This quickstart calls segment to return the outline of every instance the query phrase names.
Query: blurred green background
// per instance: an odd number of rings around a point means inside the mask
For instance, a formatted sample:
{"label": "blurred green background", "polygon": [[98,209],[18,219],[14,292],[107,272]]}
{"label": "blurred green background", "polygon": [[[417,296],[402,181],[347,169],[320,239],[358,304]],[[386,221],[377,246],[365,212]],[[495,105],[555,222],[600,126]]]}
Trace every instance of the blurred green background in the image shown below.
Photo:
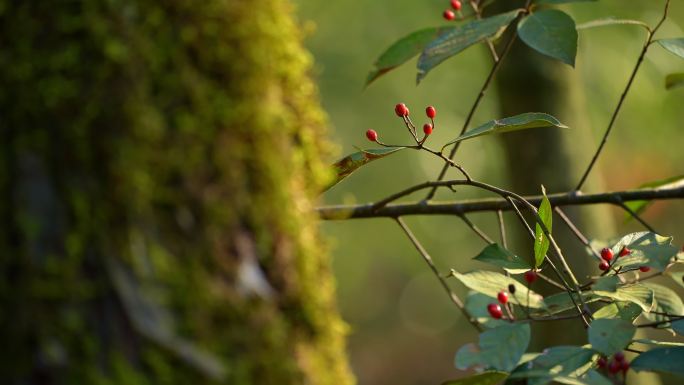
{"label": "blurred green background", "polygon": [[[315,57],[323,105],[328,112],[340,155],[368,145],[363,132],[373,127],[387,143],[403,143],[410,139],[392,110],[395,103],[406,102],[418,118],[426,105],[434,105],[438,111],[437,127],[430,141],[439,144],[456,135],[492,63],[485,46],[472,47],[438,67],[419,86],[415,85],[415,59],[381,78],[364,91],[363,82],[376,57],[396,39],[423,27],[445,25],[440,13],[449,6],[447,0],[411,1],[356,0],[339,2],[297,0],[300,17],[309,34],[307,44]],[[434,384],[464,375],[453,367],[453,358],[458,347],[477,338],[473,329],[464,321],[399,228],[389,220],[376,219],[329,222],[322,224],[331,242],[341,310],[350,327],[349,348],[353,367],[360,384]],[[629,189],[650,181],[684,173],[684,88],[665,91],[664,78],[668,73],[684,71],[684,61],[653,45],[638,76],[613,133],[592,176],[600,177],[607,190]],[[564,122],[573,129],[564,132],[572,143],[576,135],[588,136],[592,154],[600,139],[645,39],[643,30],[633,26],[616,26],[581,31],[577,64],[572,75],[580,97],[574,98],[581,115]],[[439,159],[409,151],[369,165],[324,194],[323,203],[356,203],[374,201],[413,184],[434,179],[441,166]],[[485,245],[455,217],[414,217],[407,219],[442,271],[454,268],[463,271],[485,267],[469,260]],[[463,143],[457,158],[475,178],[505,187],[511,185],[499,137],[487,137]],[[653,25],[661,15],[662,1],[605,0],[599,3],[582,3],[560,6],[580,23],[609,16],[643,20]],[[684,244],[683,202],[672,201],[654,204],[643,216],[661,233],[674,236],[676,245]],[[673,1],[670,18],[659,32],[660,37],[684,37],[684,1]],[[495,88],[489,92],[470,127],[500,116]],[[614,217],[617,232],[611,236],[642,230],[635,222],[625,222],[623,212],[611,207],[607,213]],[[472,219],[495,239],[499,239],[495,214],[472,215]],[[458,199],[484,196],[465,188],[456,194],[441,191],[437,199]],[[583,169],[588,163],[587,148],[568,149]],[[632,383],[656,384],[654,377],[644,376]],[[518,224],[507,214],[509,228]],[[453,286],[460,295],[465,293],[462,287]],[[423,198],[417,194],[410,199]]]}

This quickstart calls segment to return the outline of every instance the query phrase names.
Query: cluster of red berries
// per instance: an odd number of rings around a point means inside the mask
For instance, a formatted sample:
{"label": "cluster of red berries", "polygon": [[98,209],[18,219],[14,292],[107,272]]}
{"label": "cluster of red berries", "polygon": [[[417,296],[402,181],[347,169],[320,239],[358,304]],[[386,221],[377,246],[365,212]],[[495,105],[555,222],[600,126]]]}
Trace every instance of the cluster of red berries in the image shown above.
{"label": "cluster of red berries", "polygon": [[[599,264],[599,269],[603,271],[610,269],[611,264],[611,260],[613,260],[614,254],[610,248],[603,248],[600,253],[602,260]],[[623,247],[618,254],[618,258],[630,255],[632,251],[628,247]],[[642,272],[648,272],[651,268],[648,266],[642,266],[638,269]]]}
{"label": "cluster of red berries", "polygon": [[462,6],[461,2],[458,0],[452,0],[450,1],[451,7],[453,9],[448,9],[443,12],[443,18],[449,21],[453,20],[456,18],[456,14],[454,10],[460,13]]}
{"label": "cluster of red berries", "polygon": [[[516,288],[514,284],[508,284],[508,292],[504,291],[500,291],[497,295],[497,299],[500,304],[496,303],[491,303],[487,305],[487,310],[491,317],[495,319],[499,319],[503,318],[503,311],[501,305],[505,306],[508,302],[509,298],[509,294],[514,295],[516,291]],[[533,270],[528,270],[524,275],[525,280],[529,285],[536,281],[538,277],[537,273]]]}
{"label": "cluster of red berries", "polygon": [[617,352],[610,361],[605,357],[600,357],[597,362],[598,369],[607,369],[608,372],[614,375],[620,372],[626,374],[630,367],[630,365],[625,356],[623,352]]}
{"label": "cluster of red berries", "polygon": [[[434,119],[436,116],[436,109],[432,106],[427,106],[425,112],[426,112],[426,116],[430,119],[432,123],[427,123],[423,125],[423,131],[426,137],[433,133],[434,125]],[[410,111],[406,104],[402,103],[395,104],[395,114],[403,119],[409,118]],[[376,131],[372,129],[368,129],[366,132],[366,136],[369,141],[376,142],[378,141],[378,135]]]}

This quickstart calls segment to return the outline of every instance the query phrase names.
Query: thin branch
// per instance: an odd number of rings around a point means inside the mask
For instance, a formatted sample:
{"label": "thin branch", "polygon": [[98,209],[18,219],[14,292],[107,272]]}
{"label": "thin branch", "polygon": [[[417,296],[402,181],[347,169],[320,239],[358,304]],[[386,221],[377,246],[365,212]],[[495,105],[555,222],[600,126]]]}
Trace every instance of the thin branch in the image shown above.
{"label": "thin branch", "polygon": [[460,219],[475,233],[483,240],[488,244],[490,244],[494,243],[491,238],[490,238],[468,218],[464,215],[459,215]]}
{"label": "thin branch", "polygon": [[506,232],[504,219],[502,210],[497,210],[497,216],[499,224],[499,228],[502,244],[505,249],[507,249],[508,248]]}
{"label": "thin branch", "polygon": [[[474,12],[476,17],[478,20],[482,19],[482,11],[479,6],[478,1],[474,0],[470,0],[469,2]],[[486,43],[491,54],[493,60],[496,64],[499,60],[499,58],[495,48],[491,40],[487,38]]]}
{"label": "thin branch", "polygon": [[602,140],[593,157],[576,188],[576,190],[581,190],[603,149],[611,132],[615,122],[622,108],[624,102],[627,96],[649,48],[653,40],[655,34],[667,18],[670,2],[670,0],[667,0],[665,6],[662,18],[653,30],[648,33],[648,37],[643,47],[639,57],[626,86],[612,115],[607,128],[603,136]]}
{"label": "thin branch", "polygon": [[619,206],[628,213],[635,219],[638,221],[651,232],[658,234],[658,232],[635,212],[628,206],[623,202],[622,202],[617,205]]}
{"label": "thin branch", "polygon": [[570,219],[562,210],[560,207],[556,206],[554,210],[560,217],[567,226],[571,231],[578,239],[581,243],[585,245],[591,252],[594,257],[601,260],[601,257],[597,251],[592,247],[588,239],[576,226]]}
{"label": "thin branch", "polygon": [[425,249],[405,223],[401,218],[396,218],[396,221],[428,265],[434,274],[438,279],[451,300],[462,313],[469,322],[479,331],[483,330],[480,324],[473,318],[469,315],[463,303],[451,289],[445,279],[440,274],[432,259]]}

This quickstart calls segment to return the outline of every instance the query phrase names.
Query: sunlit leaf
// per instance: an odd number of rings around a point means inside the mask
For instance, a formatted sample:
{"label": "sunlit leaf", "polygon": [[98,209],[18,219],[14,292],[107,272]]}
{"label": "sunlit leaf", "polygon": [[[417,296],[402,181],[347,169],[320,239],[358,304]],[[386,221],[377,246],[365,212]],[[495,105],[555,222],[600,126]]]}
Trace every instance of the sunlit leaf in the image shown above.
{"label": "sunlit leaf", "polygon": [[644,28],[648,30],[651,28],[647,24],[643,22],[638,20],[624,19],[619,19],[612,17],[607,18],[599,19],[580,24],[576,26],[577,31],[578,30],[588,29],[592,28],[617,25],[636,25]]}
{"label": "sunlit leaf", "polygon": [[650,232],[639,232],[629,234],[620,239],[616,244],[611,247],[613,254],[617,256],[625,246],[632,252],[628,255],[620,258],[612,265],[616,268],[629,269],[636,269],[642,266],[648,266],[660,271],[664,271],[678,253],[678,249],[672,245],[672,237],[666,237]]}
{"label": "sunlit leaf", "polygon": [[[561,292],[544,298],[545,309],[536,315],[542,316],[546,314],[551,315],[563,312],[568,310],[575,309],[575,306],[573,302],[573,298],[577,304],[581,303],[577,294],[571,294],[575,297],[572,298],[568,292]],[[582,298],[585,303],[591,303],[600,300],[601,298],[593,293],[589,292],[582,292]]]}
{"label": "sunlit leaf", "polygon": [[678,284],[683,287],[684,287],[684,272],[667,272],[667,276],[668,275]]}
{"label": "sunlit leaf", "polygon": [[443,148],[460,141],[477,137],[484,135],[503,133],[508,132],[532,128],[543,128],[547,127],[568,128],[554,117],[544,113],[525,113],[516,116],[490,121],[461,135],[455,139],[445,144]]}
{"label": "sunlit leaf", "polygon": [[483,41],[496,35],[505,27],[512,22],[521,10],[516,10],[510,12],[478,20],[474,20],[463,24],[452,27],[442,33],[435,39],[427,45],[419,58],[417,67],[418,69],[417,82],[420,82],[427,74],[431,70],[445,60],[459,53],[465,49],[475,44]]}
{"label": "sunlit leaf", "polygon": [[654,294],[650,288],[640,284],[632,284],[619,287],[616,291],[594,291],[593,293],[596,295],[613,299],[624,302],[630,302],[639,306],[643,311],[648,312],[652,310],[655,305]]}
{"label": "sunlit leaf", "polygon": [[675,73],[671,74],[667,74],[665,81],[665,86],[667,90],[670,90],[675,88],[684,86],[684,73]]}
{"label": "sunlit leaf", "polygon": [[576,29],[574,20],[567,14],[559,10],[552,9],[535,12],[522,19],[518,26],[518,34],[521,40],[525,42],[528,46],[545,55],[561,61],[574,67],[577,50],[578,35]]}
{"label": "sunlit leaf", "polygon": [[[639,186],[638,189],[657,188],[674,188],[684,186],[684,175],[677,176],[671,177],[665,179],[646,183]],[[647,200],[641,200],[637,201],[630,201],[625,203],[632,211],[638,214],[647,208],[652,202]],[[632,216],[628,213],[626,213],[626,218],[631,220]],[[684,74],[681,75],[684,77]]]}
{"label": "sunlit leaf", "polygon": [[519,367],[511,373],[511,378],[528,378],[527,385],[533,385],[544,384],[552,381],[556,377],[576,377],[587,371],[591,366],[596,352],[591,349],[575,346],[558,346],[547,349],[533,360],[525,365]]}
{"label": "sunlit leaf", "polygon": [[595,2],[599,0],[536,0],[535,3],[538,4],[561,4],[579,2]]}
{"label": "sunlit leaf", "polygon": [[592,321],[589,327],[588,334],[589,341],[594,349],[608,356],[623,350],[630,343],[636,332],[636,328],[631,322],[616,318],[603,318]]}
{"label": "sunlit leaf", "polygon": [[641,354],[631,362],[631,369],[638,371],[648,371],[669,373],[681,376],[684,376],[684,365],[681,364],[684,362],[684,347],[668,347],[654,349]]}
{"label": "sunlit leaf", "polygon": [[672,39],[664,39],[656,40],[663,48],[677,56],[684,59],[684,38],[674,38]]}
{"label": "sunlit leaf", "polygon": [[392,148],[372,149],[364,150],[351,154],[337,161],[333,166],[336,173],[336,179],[324,189],[327,190],[351,174],[362,166],[372,161],[388,156],[406,148],[407,147],[394,147]]}
{"label": "sunlit leaf", "polygon": [[478,261],[491,264],[502,268],[512,274],[521,274],[531,269],[531,266],[521,258],[506,249],[495,243],[484,248],[474,259]]}
{"label": "sunlit leaf", "polygon": [[[684,347],[684,343],[671,342],[665,341],[661,341],[649,339],[636,339],[631,342],[641,344],[658,346],[663,347],[676,347],[680,346]],[[681,321],[676,321],[679,322]]]}
{"label": "sunlit leaf", "polygon": [[508,377],[508,373],[504,372],[492,371],[482,373],[473,375],[465,378],[444,382],[443,385],[494,385],[498,384],[502,381]]}
{"label": "sunlit leaf", "polygon": [[[534,248],[535,260],[535,267],[537,268],[541,266],[544,261],[547,252],[550,244],[550,240],[545,234],[540,224],[536,222]],[[538,210],[538,214],[549,233],[552,231],[552,216],[553,212],[549,201],[547,197],[545,188],[542,186],[543,197]]]}
{"label": "sunlit leaf", "polygon": [[[524,285],[514,279],[499,273],[488,271],[479,270],[463,274],[454,272],[454,276],[468,288],[486,295],[495,298],[500,291],[506,290],[509,285],[514,285],[516,289],[515,295],[510,295],[509,300],[511,303],[526,306],[528,298],[528,288]],[[532,308],[543,308],[544,304],[542,296],[529,290],[529,306]]]}
{"label": "sunlit leaf", "polygon": [[640,306],[636,304],[628,302],[621,302],[617,301],[603,307],[595,312],[593,315],[595,319],[604,318],[618,318],[622,319],[626,321],[633,322],[638,316],[642,314],[642,310]]}
{"label": "sunlit leaf", "polygon": [[[671,318],[662,314],[667,314],[675,316],[679,316],[684,315],[684,304],[678,294],[672,290],[664,286],[648,282],[643,282],[642,284],[650,289],[654,292],[655,306],[651,313],[645,315],[646,318],[655,322],[667,321]],[[672,325],[665,323],[660,327],[668,328]]]}

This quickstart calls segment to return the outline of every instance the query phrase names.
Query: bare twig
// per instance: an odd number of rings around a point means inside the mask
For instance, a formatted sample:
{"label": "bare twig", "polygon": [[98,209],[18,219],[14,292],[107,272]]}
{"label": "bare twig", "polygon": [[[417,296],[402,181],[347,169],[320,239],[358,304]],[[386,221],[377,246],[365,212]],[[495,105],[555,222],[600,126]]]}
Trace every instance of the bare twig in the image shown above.
{"label": "bare twig", "polygon": [[504,219],[502,210],[497,210],[497,218],[498,218],[500,234],[503,247],[507,249],[507,247],[508,249],[506,232]]}
{"label": "bare twig", "polygon": [[591,252],[594,257],[601,260],[599,253],[592,247],[589,241],[575,225],[565,213],[559,207],[555,207],[554,210],[560,217],[567,226],[571,231],[578,239],[581,243],[585,245]]}
{"label": "bare twig", "polygon": [[651,232],[658,234],[658,232],[635,212],[628,206],[623,202],[621,202],[617,205],[619,206],[628,213],[635,219],[638,221]]}
{"label": "bare twig", "polygon": [[468,218],[464,215],[459,215],[460,219],[476,234],[483,240],[488,244],[490,244],[495,243],[489,237]]}

